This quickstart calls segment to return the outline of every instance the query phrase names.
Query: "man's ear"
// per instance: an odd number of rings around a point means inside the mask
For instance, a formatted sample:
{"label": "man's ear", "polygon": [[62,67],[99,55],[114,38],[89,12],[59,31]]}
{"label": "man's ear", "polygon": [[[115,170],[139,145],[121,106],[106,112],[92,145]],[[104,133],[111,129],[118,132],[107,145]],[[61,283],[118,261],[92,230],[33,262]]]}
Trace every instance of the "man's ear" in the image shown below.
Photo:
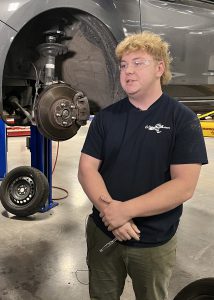
{"label": "man's ear", "polygon": [[157,64],[157,74],[159,78],[162,76],[165,70],[165,65],[163,61],[159,61]]}

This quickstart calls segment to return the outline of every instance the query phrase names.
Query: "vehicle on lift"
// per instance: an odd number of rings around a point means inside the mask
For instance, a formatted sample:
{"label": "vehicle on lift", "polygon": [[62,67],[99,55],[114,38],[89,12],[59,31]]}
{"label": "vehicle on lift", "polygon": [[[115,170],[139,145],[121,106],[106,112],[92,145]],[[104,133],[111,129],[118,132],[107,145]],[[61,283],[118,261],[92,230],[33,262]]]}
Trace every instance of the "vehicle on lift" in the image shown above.
{"label": "vehicle on lift", "polygon": [[[167,87],[163,87],[166,92],[192,108],[196,112],[204,113],[213,110],[214,80],[214,5],[212,0],[79,0],[22,0],[15,2],[4,0],[0,5],[0,114],[3,121],[11,126],[11,118],[14,126],[19,125],[35,125],[46,138],[52,140],[63,141],[73,137],[81,126],[86,124],[89,115],[122,98],[124,94],[119,83],[117,61],[114,54],[115,45],[126,35],[147,30],[161,34],[171,45],[171,53],[173,58],[172,69],[173,77],[171,83]],[[36,212],[35,203],[40,206],[38,198],[38,188],[43,188],[43,196],[47,197],[47,183],[41,184],[42,175],[27,167],[22,167],[8,173],[1,185],[1,200],[6,209],[17,215],[28,215]]]}

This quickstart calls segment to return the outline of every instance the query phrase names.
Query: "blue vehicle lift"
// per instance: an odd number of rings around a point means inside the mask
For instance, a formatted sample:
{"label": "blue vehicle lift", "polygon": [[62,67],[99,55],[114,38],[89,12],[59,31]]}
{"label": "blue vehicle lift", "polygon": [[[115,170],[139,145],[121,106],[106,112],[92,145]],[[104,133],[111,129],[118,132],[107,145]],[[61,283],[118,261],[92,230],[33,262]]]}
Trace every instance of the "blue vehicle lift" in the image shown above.
{"label": "blue vehicle lift", "polygon": [[45,212],[58,205],[58,202],[53,201],[52,198],[52,141],[41,135],[36,126],[32,125],[31,126],[30,146],[31,156],[31,166],[36,168],[40,170],[47,177],[49,184],[49,197],[47,202],[45,206],[41,208],[40,212]]}
{"label": "blue vehicle lift", "polygon": [[0,120],[0,180],[3,180],[6,174],[7,170],[7,143],[6,132],[6,128],[5,124],[1,118]]}

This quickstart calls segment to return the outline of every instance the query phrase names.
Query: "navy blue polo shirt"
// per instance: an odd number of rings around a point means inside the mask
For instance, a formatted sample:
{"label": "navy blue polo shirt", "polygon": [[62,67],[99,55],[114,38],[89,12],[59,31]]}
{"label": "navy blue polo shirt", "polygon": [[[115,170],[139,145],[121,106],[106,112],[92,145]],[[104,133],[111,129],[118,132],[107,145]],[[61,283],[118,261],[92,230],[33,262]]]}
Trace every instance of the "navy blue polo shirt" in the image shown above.
{"label": "navy blue polo shirt", "polygon": [[[82,152],[98,159],[102,161],[99,171],[112,198],[121,201],[125,201],[144,194],[150,191],[171,179],[170,172],[170,164],[188,164],[197,163],[204,164],[208,163],[205,145],[200,123],[195,113],[181,103],[165,94],[162,94],[160,98],[150,106],[147,110],[143,111],[133,106],[127,98],[120,101],[100,111],[95,117],[90,125],[88,133],[83,147]],[[133,240],[122,242],[123,244],[132,246],[143,247],[157,246],[163,244],[172,238],[177,229],[182,211],[182,204],[174,209],[158,215],[146,217],[140,217],[132,219],[141,231],[140,241]],[[103,223],[96,208],[94,206],[92,216],[97,225],[104,233],[113,238],[113,234],[109,232]]]}

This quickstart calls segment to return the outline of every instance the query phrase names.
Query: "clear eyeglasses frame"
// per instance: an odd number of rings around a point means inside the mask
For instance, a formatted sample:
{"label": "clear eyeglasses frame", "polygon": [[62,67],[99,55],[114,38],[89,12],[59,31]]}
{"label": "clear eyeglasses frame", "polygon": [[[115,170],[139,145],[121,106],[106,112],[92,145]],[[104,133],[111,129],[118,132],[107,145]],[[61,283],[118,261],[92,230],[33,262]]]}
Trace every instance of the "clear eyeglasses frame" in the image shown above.
{"label": "clear eyeglasses frame", "polygon": [[144,59],[140,60],[133,60],[133,61],[129,63],[125,62],[120,62],[119,67],[120,72],[124,72],[125,71],[131,66],[132,68],[136,70],[140,70],[150,65],[150,64],[152,60],[147,59]]}

